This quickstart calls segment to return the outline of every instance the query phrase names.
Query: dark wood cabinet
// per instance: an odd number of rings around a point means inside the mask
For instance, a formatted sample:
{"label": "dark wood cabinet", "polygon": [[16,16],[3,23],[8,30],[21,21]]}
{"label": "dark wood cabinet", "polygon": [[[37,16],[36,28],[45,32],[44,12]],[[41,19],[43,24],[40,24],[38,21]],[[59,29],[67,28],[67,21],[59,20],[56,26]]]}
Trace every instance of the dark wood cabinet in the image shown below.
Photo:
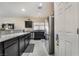
{"label": "dark wood cabinet", "polygon": [[24,52],[28,45],[30,40],[30,34],[28,34],[26,35],[20,36],[19,39],[19,52],[20,50],[19,55],[23,55],[21,54]]}
{"label": "dark wood cabinet", "polygon": [[0,42],[0,56],[18,56],[22,55],[23,51],[24,52],[28,45],[30,40],[30,35],[31,33],[27,34],[25,34],[17,37],[6,40],[7,41]]}
{"label": "dark wood cabinet", "polygon": [[25,38],[25,47],[26,49],[28,45],[30,40],[31,34],[28,34]]}
{"label": "dark wood cabinet", "polygon": [[3,54],[3,45],[4,44],[0,43],[0,56],[4,55]]}
{"label": "dark wood cabinet", "polygon": [[20,54],[21,55],[24,51],[24,44],[25,46],[24,40],[24,36],[20,36],[22,37],[19,37],[19,48],[20,52],[19,50]]}
{"label": "dark wood cabinet", "polygon": [[9,47],[5,49],[5,56],[18,56],[18,43],[16,43],[14,44]]}
{"label": "dark wood cabinet", "polygon": [[34,39],[37,40],[41,39],[45,39],[44,31],[35,31],[34,34]]}
{"label": "dark wood cabinet", "polygon": [[4,42],[4,48],[5,54],[3,55],[8,56],[18,56],[18,38],[16,37],[17,38],[13,38],[9,40]]}

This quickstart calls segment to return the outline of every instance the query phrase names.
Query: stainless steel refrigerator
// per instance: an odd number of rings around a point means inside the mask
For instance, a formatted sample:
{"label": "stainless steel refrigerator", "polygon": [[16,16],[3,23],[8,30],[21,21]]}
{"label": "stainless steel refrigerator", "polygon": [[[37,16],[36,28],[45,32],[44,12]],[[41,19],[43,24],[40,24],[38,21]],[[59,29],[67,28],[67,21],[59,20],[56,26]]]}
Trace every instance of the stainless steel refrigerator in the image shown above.
{"label": "stainless steel refrigerator", "polygon": [[54,16],[49,16],[48,21],[49,26],[48,24],[49,27],[49,54],[54,54]]}

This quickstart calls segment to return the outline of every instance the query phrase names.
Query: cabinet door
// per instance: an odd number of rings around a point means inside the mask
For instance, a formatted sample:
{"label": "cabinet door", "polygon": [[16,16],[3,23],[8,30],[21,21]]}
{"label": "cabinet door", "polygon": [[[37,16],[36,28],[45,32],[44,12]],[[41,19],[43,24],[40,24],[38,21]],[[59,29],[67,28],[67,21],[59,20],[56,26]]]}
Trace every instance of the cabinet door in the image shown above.
{"label": "cabinet door", "polygon": [[18,40],[20,40],[20,56],[24,51],[24,47],[25,43],[24,42],[24,38],[22,37]]}
{"label": "cabinet door", "polygon": [[25,42],[25,50],[27,46],[28,46],[29,42],[28,38],[27,37],[24,42]]}
{"label": "cabinet door", "polygon": [[18,43],[16,41],[16,43],[5,49],[5,56],[17,56],[18,54]]}
{"label": "cabinet door", "polygon": [[3,50],[2,43],[0,43],[0,56],[4,55],[3,54]]}

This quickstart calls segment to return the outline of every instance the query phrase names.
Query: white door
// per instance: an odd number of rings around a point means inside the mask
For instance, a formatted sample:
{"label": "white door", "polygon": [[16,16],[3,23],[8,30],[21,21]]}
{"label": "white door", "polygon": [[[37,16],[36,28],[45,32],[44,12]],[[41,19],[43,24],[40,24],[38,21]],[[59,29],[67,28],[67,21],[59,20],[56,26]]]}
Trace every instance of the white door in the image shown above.
{"label": "white door", "polygon": [[66,52],[65,50],[66,57],[67,56],[71,56],[72,54],[72,47],[71,49],[72,43],[67,41],[65,45]]}
{"label": "white door", "polygon": [[[54,15],[55,19],[55,54],[58,55],[64,56],[65,54],[67,56],[78,55],[78,51],[79,53],[78,48],[78,37],[77,33],[78,23],[78,17],[77,19],[78,13],[77,15],[78,10],[77,9],[79,8],[75,7],[78,5],[75,3],[69,2],[65,3],[67,2],[62,3],[64,2],[60,3],[56,3],[54,4],[55,16]],[[58,40],[60,41],[57,42],[56,36],[58,33]],[[59,44],[59,46],[56,45]]]}

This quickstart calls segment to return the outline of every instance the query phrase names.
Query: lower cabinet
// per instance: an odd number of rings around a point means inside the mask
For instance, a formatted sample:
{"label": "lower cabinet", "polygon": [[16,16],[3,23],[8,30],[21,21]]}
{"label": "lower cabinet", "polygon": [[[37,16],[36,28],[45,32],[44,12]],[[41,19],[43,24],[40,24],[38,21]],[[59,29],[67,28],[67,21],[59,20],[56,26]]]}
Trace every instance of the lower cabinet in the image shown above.
{"label": "lower cabinet", "polygon": [[3,42],[0,42],[0,56],[18,56],[22,55],[23,51],[24,52],[28,45],[30,40],[30,34],[27,34],[23,35],[13,38],[7,40]]}
{"label": "lower cabinet", "polygon": [[[9,41],[4,42],[4,50],[5,54],[3,55],[8,56],[18,56],[18,38],[14,38]],[[12,41],[11,42],[11,40],[12,40]]]}
{"label": "lower cabinet", "polygon": [[19,39],[19,55],[21,55],[24,51],[25,50],[24,47],[25,43],[24,42],[24,37],[21,36]]}
{"label": "lower cabinet", "polygon": [[25,49],[26,49],[28,45],[30,40],[30,36],[32,35],[28,34],[25,38],[25,42],[24,40],[25,44]]}
{"label": "lower cabinet", "polygon": [[40,31],[36,31],[35,33],[34,31],[34,39],[36,40],[45,39],[45,37],[44,32]]}
{"label": "lower cabinet", "polygon": [[15,44],[14,44],[10,47],[5,49],[5,56],[18,56],[18,47],[16,42]]}
{"label": "lower cabinet", "polygon": [[3,54],[3,46],[1,42],[0,44],[0,56],[4,55]]}
{"label": "lower cabinet", "polygon": [[25,45],[24,48],[25,46],[25,50],[26,49],[29,43],[28,42],[27,38],[26,37],[24,41]]}
{"label": "lower cabinet", "polygon": [[21,36],[19,38],[19,55],[22,55],[23,51],[24,52],[28,45],[30,40],[30,34],[25,35]]}

